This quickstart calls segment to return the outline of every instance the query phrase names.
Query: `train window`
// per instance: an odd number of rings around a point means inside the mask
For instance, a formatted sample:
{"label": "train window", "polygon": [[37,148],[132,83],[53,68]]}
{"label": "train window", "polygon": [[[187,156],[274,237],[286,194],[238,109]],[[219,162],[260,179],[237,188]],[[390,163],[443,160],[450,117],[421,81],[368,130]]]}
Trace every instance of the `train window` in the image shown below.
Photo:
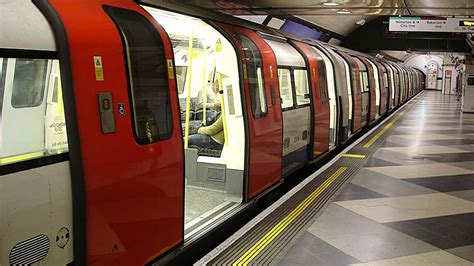
{"label": "train window", "polygon": [[170,138],[172,131],[172,118],[168,82],[166,58],[163,43],[159,34],[151,23],[143,16],[136,12],[124,9],[107,6],[104,6],[104,10],[112,18],[123,37],[122,39],[127,55],[125,56],[128,69],[132,111],[133,111],[133,120],[136,142],[143,145]]}
{"label": "train window", "polygon": [[[1,65],[0,70],[0,95],[4,99],[0,118],[4,126],[0,130],[0,140],[2,144],[0,150],[0,165],[4,165],[67,152],[68,146],[61,85],[59,71],[59,61],[50,59],[34,59],[0,58]],[[18,99],[21,95],[27,99]],[[19,81],[16,79],[24,79]]]}
{"label": "train window", "polygon": [[363,88],[362,88],[364,92],[368,92],[369,90],[369,84],[368,77],[368,73],[364,71],[363,73],[362,71],[363,84],[364,84]]}
{"label": "train window", "polygon": [[288,108],[293,107],[294,103],[293,99],[293,95],[291,82],[291,78],[290,69],[280,68],[278,70],[280,93],[282,100],[281,108]]}
{"label": "train window", "polygon": [[236,38],[237,38],[242,46],[245,55],[246,63],[247,76],[249,85],[251,106],[252,112],[255,118],[259,118],[265,116],[267,112],[267,109],[265,95],[264,79],[262,70],[263,68],[263,63],[261,55],[259,50],[255,43],[245,36],[240,34],[235,34]]}
{"label": "train window", "polygon": [[321,101],[322,103],[326,103],[328,101],[327,90],[327,76],[326,69],[324,65],[324,62],[318,62],[318,73],[319,81],[320,95]]}
{"label": "train window", "polygon": [[184,93],[186,77],[187,73],[187,66],[176,66],[176,74],[177,84],[178,88],[177,89],[179,94],[180,94]]}
{"label": "train window", "polygon": [[296,100],[298,105],[303,105],[308,104],[310,103],[309,92],[309,88],[307,75],[307,71],[304,69],[295,69],[294,71],[294,75],[296,94]]}
{"label": "train window", "polygon": [[12,94],[11,103],[14,108],[19,108],[38,107],[43,101],[46,83],[47,65],[47,60],[37,59],[17,59],[15,62],[12,89]]}

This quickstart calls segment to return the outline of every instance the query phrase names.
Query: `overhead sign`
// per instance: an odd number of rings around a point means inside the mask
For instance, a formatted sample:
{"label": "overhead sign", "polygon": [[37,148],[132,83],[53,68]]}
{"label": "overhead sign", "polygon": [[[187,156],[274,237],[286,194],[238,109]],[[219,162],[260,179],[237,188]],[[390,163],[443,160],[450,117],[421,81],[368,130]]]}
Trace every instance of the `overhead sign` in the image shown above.
{"label": "overhead sign", "polygon": [[389,22],[389,31],[400,31],[423,32],[451,32],[470,33],[474,33],[474,19],[447,18],[437,17],[390,17]]}

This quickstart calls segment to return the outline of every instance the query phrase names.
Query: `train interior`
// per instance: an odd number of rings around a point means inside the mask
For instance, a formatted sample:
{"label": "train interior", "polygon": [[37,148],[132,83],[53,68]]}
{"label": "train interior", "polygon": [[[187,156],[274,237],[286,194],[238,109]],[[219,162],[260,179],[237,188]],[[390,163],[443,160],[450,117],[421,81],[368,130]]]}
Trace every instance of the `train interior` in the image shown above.
{"label": "train interior", "polygon": [[184,138],[185,160],[185,233],[190,233],[201,228],[221,214],[228,211],[239,204],[242,200],[244,183],[243,176],[245,149],[245,134],[240,91],[237,57],[235,50],[229,41],[214,28],[200,19],[148,7],[144,7],[163,27],[170,37],[174,53],[183,138]]}

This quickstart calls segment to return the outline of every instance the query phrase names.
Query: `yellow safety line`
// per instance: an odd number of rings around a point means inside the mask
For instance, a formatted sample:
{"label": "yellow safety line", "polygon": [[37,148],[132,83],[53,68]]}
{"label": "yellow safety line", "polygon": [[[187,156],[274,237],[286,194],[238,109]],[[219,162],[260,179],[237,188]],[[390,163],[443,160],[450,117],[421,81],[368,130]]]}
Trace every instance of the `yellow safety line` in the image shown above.
{"label": "yellow safety line", "polygon": [[347,167],[341,167],[327,179],[289,214],[269,231],[256,243],[236,261],[232,265],[236,266],[247,265],[268,245],[293,221],[324,191],[329,185],[345,171],[346,171]]}
{"label": "yellow safety line", "polygon": [[4,158],[0,158],[0,164],[5,164],[12,163],[20,161],[24,161],[30,159],[31,159],[44,156],[44,152],[42,151],[40,152],[36,152],[30,153],[14,156]]}
{"label": "yellow safety line", "polygon": [[369,147],[378,139],[402,116],[404,112],[401,112],[397,117],[392,120],[386,125],[385,125],[383,129],[368,142],[362,147],[367,148]]}
{"label": "yellow safety line", "polygon": [[340,157],[344,157],[357,158],[364,158],[367,156],[359,154],[354,154],[343,153],[339,154]]}

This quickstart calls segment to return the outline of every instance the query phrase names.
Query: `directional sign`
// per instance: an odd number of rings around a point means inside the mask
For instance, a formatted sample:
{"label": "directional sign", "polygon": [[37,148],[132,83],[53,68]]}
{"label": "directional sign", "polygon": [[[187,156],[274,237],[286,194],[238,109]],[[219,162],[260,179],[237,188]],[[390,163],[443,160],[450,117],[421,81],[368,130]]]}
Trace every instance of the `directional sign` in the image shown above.
{"label": "directional sign", "polygon": [[474,32],[474,19],[447,18],[439,17],[390,17],[389,22],[389,31],[400,31],[423,32],[453,32],[470,33]]}

